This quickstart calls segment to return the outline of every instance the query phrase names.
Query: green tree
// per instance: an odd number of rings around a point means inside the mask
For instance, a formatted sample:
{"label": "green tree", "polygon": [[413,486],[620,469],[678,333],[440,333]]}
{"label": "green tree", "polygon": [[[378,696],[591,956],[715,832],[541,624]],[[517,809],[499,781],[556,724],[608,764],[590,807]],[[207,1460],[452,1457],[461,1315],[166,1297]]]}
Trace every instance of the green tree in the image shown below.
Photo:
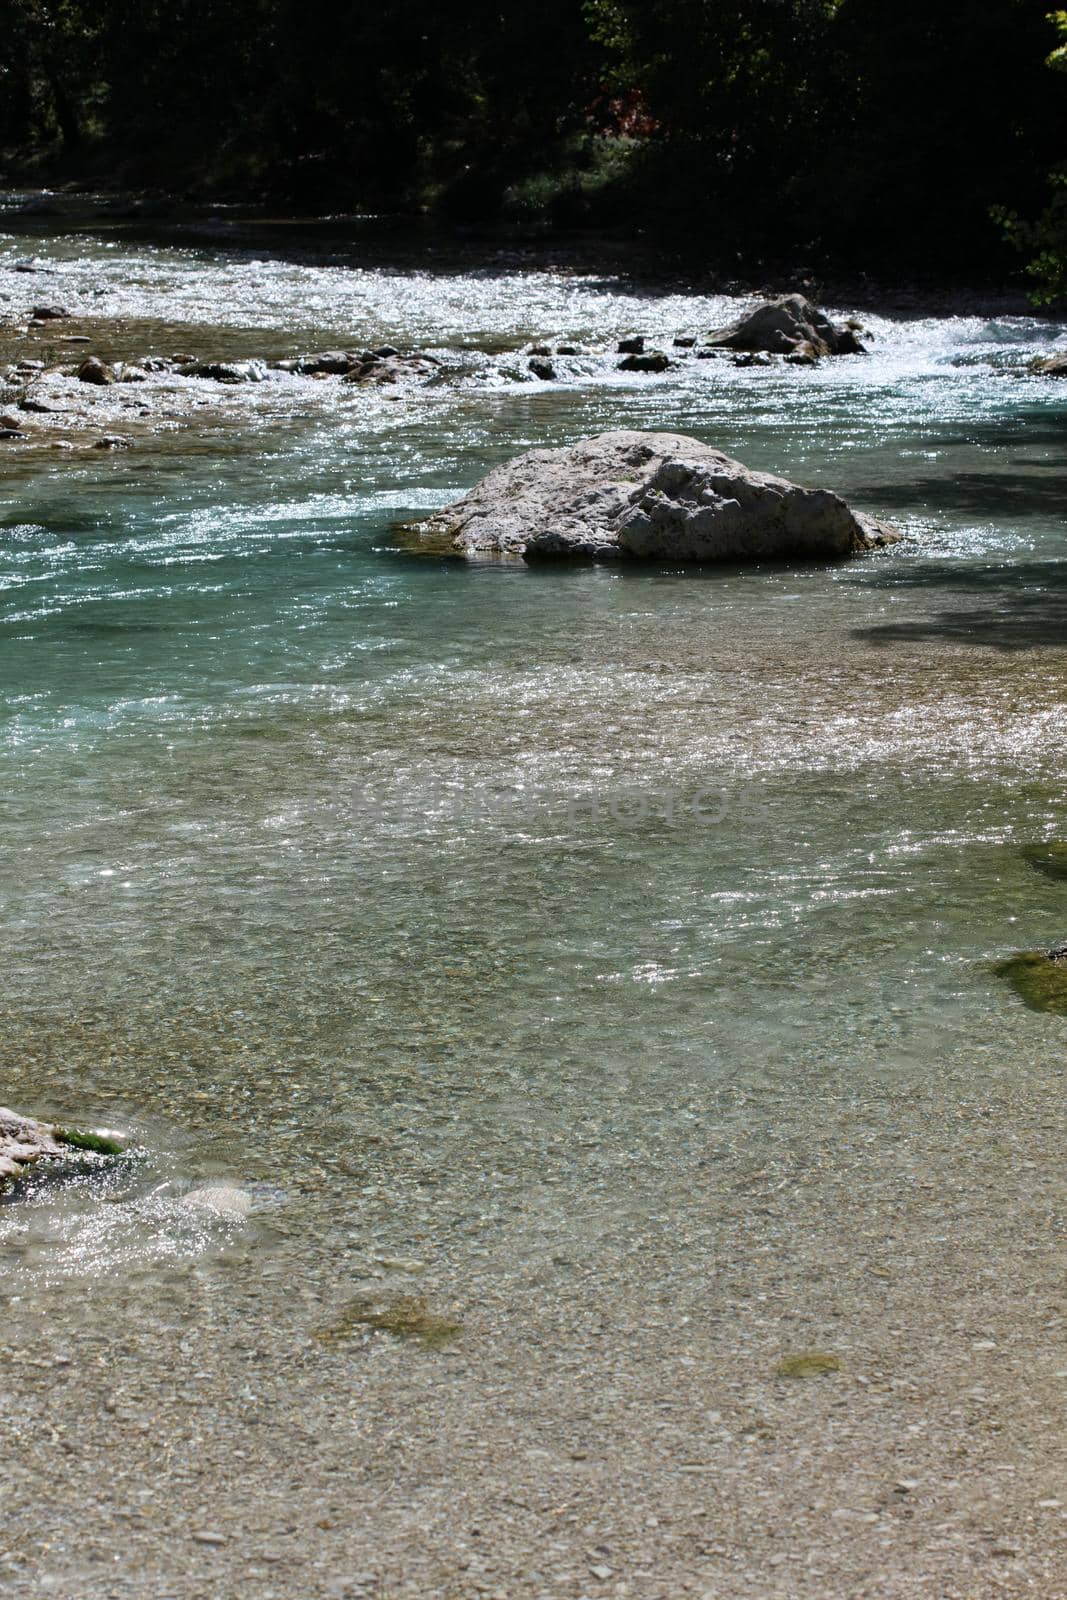
{"label": "green tree", "polygon": [[[1015,211],[998,208],[995,213],[1010,241],[1030,257],[1025,270],[1036,283],[1031,297],[1037,305],[1051,304],[1067,298],[1067,163],[1063,163],[1050,173],[1051,198],[1035,222],[1024,222]],[[1047,65],[1057,72],[1067,73],[1067,12],[1061,10],[1049,14],[1048,20],[1052,23],[1061,41],[1046,58]]]}

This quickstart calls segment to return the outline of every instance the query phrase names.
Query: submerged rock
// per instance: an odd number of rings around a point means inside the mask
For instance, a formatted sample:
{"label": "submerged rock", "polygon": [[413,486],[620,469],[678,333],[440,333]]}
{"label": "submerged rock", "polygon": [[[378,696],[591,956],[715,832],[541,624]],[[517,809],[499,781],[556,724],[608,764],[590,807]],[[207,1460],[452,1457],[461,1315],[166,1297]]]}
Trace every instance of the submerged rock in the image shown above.
{"label": "submerged rock", "polygon": [[494,469],[469,494],[410,530],[424,539],[469,555],[490,551],[530,559],[561,557],[607,560],[667,559],[698,562],[841,558],[897,541],[901,536],[893,528],[851,508],[828,490],[802,488],[782,478],[755,472],[701,441],[680,435],[621,431],[595,435],[567,448],[532,451]]}
{"label": "submerged rock", "polygon": [[776,1376],[793,1379],[825,1376],[840,1372],[842,1368],[842,1362],[836,1355],[822,1351],[812,1350],[785,1357],[780,1360],[775,1369]]}
{"label": "submerged rock", "polygon": [[1067,943],[1062,943],[1048,950],[1036,950],[1020,952],[997,964],[993,971],[1006,979],[1023,1001],[1032,1009],[1067,1017]]}
{"label": "submerged rock", "polygon": [[657,351],[628,354],[617,364],[618,370],[632,372],[644,373],[648,372],[657,373],[665,371],[673,364],[665,353]]}
{"label": "submerged rock", "polygon": [[810,356],[803,346],[810,346],[810,355],[814,357],[860,353],[864,350],[851,326],[836,326],[801,294],[791,294],[763,303],[733,323],[714,331],[707,336],[705,347],[786,354],[799,353]]}
{"label": "submerged rock", "polygon": [[377,1331],[388,1333],[401,1340],[414,1340],[431,1348],[441,1348],[462,1333],[462,1323],[429,1309],[424,1299],[405,1297],[384,1303],[362,1296],[349,1301],[342,1309],[336,1320],[315,1330],[313,1336],[319,1343],[328,1346],[343,1346]]}
{"label": "submerged rock", "polygon": [[1033,869],[1053,879],[1067,879],[1067,841],[1051,841],[1047,843],[1027,846],[1022,851],[1023,857]]}
{"label": "submerged rock", "polygon": [[183,1198],[183,1203],[188,1207],[224,1217],[241,1218],[248,1216],[252,1210],[252,1197],[244,1190],[234,1183],[217,1182],[192,1189]]}
{"label": "submerged rock", "polygon": [[0,1108],[0,1189],[27,1175],[41,1162],[69,1163],[72,1158],[117,1156],[124,1148],[121,1141],[113,1135],[37,1122],[5,1108]]}

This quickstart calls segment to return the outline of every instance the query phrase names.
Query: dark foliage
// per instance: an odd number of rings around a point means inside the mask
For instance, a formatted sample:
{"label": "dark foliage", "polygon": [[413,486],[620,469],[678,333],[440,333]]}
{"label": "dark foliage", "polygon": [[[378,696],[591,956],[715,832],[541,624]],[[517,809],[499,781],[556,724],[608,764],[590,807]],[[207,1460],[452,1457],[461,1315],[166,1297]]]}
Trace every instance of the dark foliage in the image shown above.
{"label": "dark foliage", "polygon": [[1045,65],[1052,40],[1044,0],[703,0],[544,0],[535,6],[499,0],[358,0],[93,0],[0,0],[0,140],[10,172],[41,170],[201,194],[259,196],[331,210],[427,208],[460,221],[512,220],[667,230],[718,259],[823,260],[876,270],[924,269],[934,274],[995,269],[1006,246],[992,214],[1038,215],[1047,201],[1046,175],[1057,164],[1064,83]]}

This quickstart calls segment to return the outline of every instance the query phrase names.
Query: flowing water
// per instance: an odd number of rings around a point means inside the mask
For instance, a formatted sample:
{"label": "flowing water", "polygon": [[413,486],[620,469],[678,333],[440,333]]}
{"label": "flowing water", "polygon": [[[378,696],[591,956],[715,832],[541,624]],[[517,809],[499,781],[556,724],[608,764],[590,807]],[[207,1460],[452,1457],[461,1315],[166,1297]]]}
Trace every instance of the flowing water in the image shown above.
{"label": "flowing water", "polygon": [[[638,330],[658,343],[726,321],[730,303],[505,262],[471,273],[410,255],[397,266],[201,244],[160,246],[54,228],[0,239],[0,288],[18,308],[48,291],[101,329],[94,345],[272,357],[354,341],[430,348],[459,363],[441,383],[391,396],[318,384],[232,395],[226,425],[158,433],[124,454],[10,455],[0,494],[0,722],[3,762],[1,1100],[27,1112],[123,1129],[146,1154],[109,1186],[64,1188],[0,1210],[4,1343],[25,1359],[121,1362],[123,1349],[162,1352],[142,1399],[173,1392],[178,1348],[235,1395],[247,1349],[301,1348],[360,1285],[407,1285],[473,1327],[517,1274],[559,1320],[596,1262],[610,1275],[634,1238],[686,1236],[686,1188],[709,1147],[726,1144],[753,1174],[816,1170],[861,1136],[884,1165],[902,1104],[930,1095],[934,1119],[1061,1070],[1063,1020],[1028,1010],[989,970],[997,956],[1067,936],[1067,887],[1034,873],[1021,847],[1067,832],[1067,553],[1063,530],[1067,386],[1026,377],[1026,363],[1067,331],[1026,317],[864,317],[872,353],[803,370],[694,360],[659,378],[576,368],[553,383],[507,381],[496,357],[538,337],[604,343]],[[393,524],[446,502],[511,454],[618,426],[689,432],[760,468],[829,488],[906,530],[904,545],[845,566],[690,571],[468,565],[409,553]],[[86,1568],[61,1540],[50,1558],[9,1555],[15,1587],[66,1572],[64,1594],[138,1592],[136,1573]],[[933,1144],[901,1155],[892,1176],[903,1187],[952,1173],[958,1142],[928,1125]],[[188,1188],[225,1179],[251,1195],[248,1220],[189,1211]],[[339,1381],[309,1366],[301,1408]],[[269,1568],[231,1592],[272,1593]],[[78,1480],[70,1504],[97,1506],[99,1491]],[[20,1537],[35,1536],[29,1501],[18,1500]],[[365,1359],[399,1360],[379,1334]],[[30,253],[48,278],[12,271]],[[275,1393],[274,1421],[300,1429]]]}

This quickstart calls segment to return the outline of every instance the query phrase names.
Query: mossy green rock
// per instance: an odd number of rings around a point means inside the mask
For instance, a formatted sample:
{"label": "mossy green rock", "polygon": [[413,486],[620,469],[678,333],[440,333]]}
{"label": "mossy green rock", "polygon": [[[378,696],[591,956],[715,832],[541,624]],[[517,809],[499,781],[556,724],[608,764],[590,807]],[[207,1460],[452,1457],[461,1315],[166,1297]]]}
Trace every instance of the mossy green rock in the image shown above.
{"label": "mossy green rock", "polygon": [[1026,951],[1019,953],[996,965],[995,972],[1008,981],[1022,1000],[1032,1009],[1067,1017],[1067,960],[1048,951]]}
{"label": "mossy green rock", "polygon": [[1053,879],[1067,880],[1067,841],[1051,841],[1046,843],[1027,846],[1022,851],[1023,858],[1037,871]]}
{"label": "mossy green rock", "polygon": [[406,1340],[414,1339],[431,1348],[439,1348],[460,1334],[463,1325],[430,1310],[422,1299],[404,1297],[384,1304],[365,1297],[358,1297],[347,1304],[335,1322],[316,1331],[314,1336],[319,1343],[329,1346],[344,1345],[360,1335],[363,1330],[381,1331]]}
{"label": "mossy green rock", "polygon": [[118,1139],[110,1135],[80,1129],[60,1127],[52,1127],[53,1137],[63,1146],[104,1156],[117,1156],[123,1152],[124,1146]]}
{"label": "mossy green rock", "polygon": [[775,1370],[776,1376],[784,1378],[806,1378],[830,1375],[842,1371],[842,1363],[839,1357],[830,1353],[819,1351],[805,1351],[783,1358],[778,1364]]}
{"label": "mossy green rock", "polygon": [[92,1166],[107,1158],[120,1155],[124,1148],[122,1141],[110,1134],[42,1123],[0,1106],[0,1189],[13,1185],[35,1170],[69,1171],[72,1159]]}

